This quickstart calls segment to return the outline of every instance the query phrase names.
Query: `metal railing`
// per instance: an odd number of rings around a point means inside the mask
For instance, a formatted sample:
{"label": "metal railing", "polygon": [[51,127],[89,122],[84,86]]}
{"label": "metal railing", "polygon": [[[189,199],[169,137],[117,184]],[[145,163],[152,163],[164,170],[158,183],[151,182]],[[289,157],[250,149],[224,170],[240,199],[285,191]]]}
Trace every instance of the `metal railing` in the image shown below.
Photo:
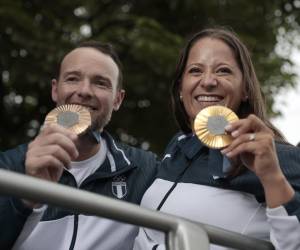
{"label": "metal railing", "polygon": [[74,212],[94,215],[149,228],[165,232],[167,236],[168,246],[170,250],[209,250],[209,243],[212,243],[233,248],[247,250],[269,250],[274,249],[271,243],[264,241],[252,238],[205,224],[197,223],[164,213],[143,208],[136,205],[104,196],[39,179],[10,171],[0,169],[0,193],[36,201],[43,203],[47,203],[66,208]]}

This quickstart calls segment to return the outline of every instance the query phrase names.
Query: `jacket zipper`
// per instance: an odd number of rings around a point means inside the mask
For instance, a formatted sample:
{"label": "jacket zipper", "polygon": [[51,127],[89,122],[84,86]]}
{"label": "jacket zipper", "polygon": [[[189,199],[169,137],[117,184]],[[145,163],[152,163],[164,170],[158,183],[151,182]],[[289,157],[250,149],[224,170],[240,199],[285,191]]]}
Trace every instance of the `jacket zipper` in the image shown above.
{"label": "jacket zipper", "polygon": [[79,216],[78,214],[74,214],[74,226],[72,238],[71,243],[69,249],[69,250],[73,250],[75,246],[77,236],[78,228],[78,222]]}
{"label": "jacket zipper", "polygon": [[[72,239],[70,245],[69,250],[74,250],[77,236],[78,228],[79,214],[74,214],[74,221],[73,232]],[[73,175],[69,173],[70,175],[73,179],[75,183],[75,188],[79,189],[79,187],[75,178]]]}

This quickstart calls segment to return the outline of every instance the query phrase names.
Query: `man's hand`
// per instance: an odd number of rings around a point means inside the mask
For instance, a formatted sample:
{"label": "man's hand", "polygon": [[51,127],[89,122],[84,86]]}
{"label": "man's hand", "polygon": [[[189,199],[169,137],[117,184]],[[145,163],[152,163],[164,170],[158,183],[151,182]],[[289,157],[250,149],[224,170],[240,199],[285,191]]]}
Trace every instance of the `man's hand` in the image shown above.
{"label": "man's hand", "polygon": [[[56,124],[52,124],[42,129],[41,133],[29,144],[27,154],[26,152],[25,168],[26,174],[46,180],[57,182],[60,178],[62,174],[64,168],[68,168],[72,160],[75,160],[79,154],[75,145],[75,141],[77,140],[77,135],[71,132],[65,128]],[[36,207],[36,204],[28,201],[25,201],[26,204],[32,207]]]}

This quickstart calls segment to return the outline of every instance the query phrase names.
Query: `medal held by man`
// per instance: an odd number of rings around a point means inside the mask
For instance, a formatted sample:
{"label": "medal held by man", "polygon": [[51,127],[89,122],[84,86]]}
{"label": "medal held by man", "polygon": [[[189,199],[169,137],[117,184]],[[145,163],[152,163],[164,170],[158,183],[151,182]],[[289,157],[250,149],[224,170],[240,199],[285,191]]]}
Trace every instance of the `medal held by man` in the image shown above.
{"label": "medal held by man", "polygon": [[58,124],[62,126],[79,135],[85,132],[91,125],[91,116],[89,110],[83,106],[74,104],[66,104],[57,107],[48,113],[45,119],[45,125],[48,125],[53,123]]}

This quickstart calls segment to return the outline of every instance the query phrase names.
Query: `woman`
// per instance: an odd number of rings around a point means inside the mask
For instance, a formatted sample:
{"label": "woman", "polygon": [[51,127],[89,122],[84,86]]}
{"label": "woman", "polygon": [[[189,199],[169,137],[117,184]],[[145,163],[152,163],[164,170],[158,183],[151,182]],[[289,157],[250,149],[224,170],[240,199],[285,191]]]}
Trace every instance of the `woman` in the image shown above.
{"label": "woman", "polygon": [[[222,29],[206,29],[194,35],[192,39],[186,45],[180,58],[172,88],[172,97],[175,116],[181,130],[171,141],[168,146],[162,162],[162,167],[155,181],[145,194],[142,201],[143,206],[204,223],[209,224],[257,238],[271,241],[277,249],[289,250],[294,249],[300,249],[300,150],[286,143],[281,135],[267,119],[264,101],[261,93],[259,84],[247,49],[237,37],[232,32]],[[220,105],[228,107],[236,113],[240,119],[226,126],[226,131],[232,135],[233,140],[229,146],[220,150],[210,149],[203,145],[194,134],[193,125],[195,117],[202,109],[212,105]],[[164,234],[148,229],[141,229],[135,243],[135,249],[164,249]],[[211,245],[211,249],[226,249],[219,246]]]}

